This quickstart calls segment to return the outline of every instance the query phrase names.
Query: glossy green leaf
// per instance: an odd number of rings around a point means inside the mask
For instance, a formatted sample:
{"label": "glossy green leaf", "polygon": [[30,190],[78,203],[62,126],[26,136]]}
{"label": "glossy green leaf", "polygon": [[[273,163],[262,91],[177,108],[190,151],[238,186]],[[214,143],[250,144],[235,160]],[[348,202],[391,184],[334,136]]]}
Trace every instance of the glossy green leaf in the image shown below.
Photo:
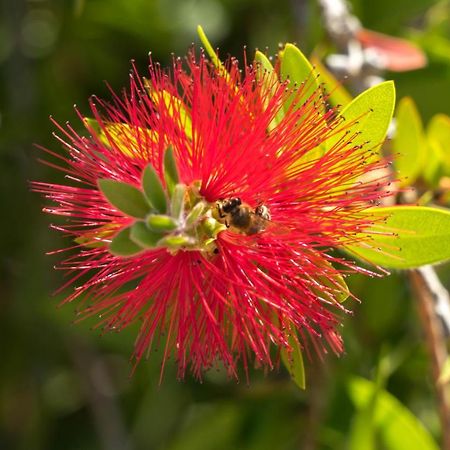
{"label": "glossy green leaf", "polygon": [[170,216],[158,214],[151,214],[147,217],[146,222],[147,226],[152,230],[158,232],[167,232],[172,231],[177,228],[178,224],[176,220]]}
{"label": "glossy green leaf", "polygon": [[[299,106],[306,101],[321,87],[313,67],[309,61],[299,48],[292,44],[288,43],[280,53],[281,64],[280,67],[280,75],[282,81],[289,79],[291,83],[295,83],[299,89],[303,89],[303,93],[301,98],[297,98],[296,93],[293,93],[285,106],[285,111],[289,106],[290,102],[295,98]],[[291,85],[292,89],[295,86]],[[324,106],[320,109],[324,109]]]}
{"label": "glossy green leaf", "polygon": [[275,72],[273,66],[270,61],[265,54],[258,50],[255,53],[255,62],[260,65],[260,66],[257,71],[257,78],[261,80],[262,73],[266,72],[270,74]]}
{"label": "glossy green leaf", "polygon": [[322,142],[322,144],[312,149],[306,153],[299,159],[298,159],[294,165],[295,168],[295,164],[299,164],[301,166],[309,162],[314,161],[318,161],[326,152],[329,147],[323,144]]}
{"label": "glossy green leaf", "polygon": [[376,215],[387,218],[385,222],[373,226],[373,234],[361,235],[361,240],[371,239],[358,246],[352,245],[344,248],[354,255],[378,265],[390,268],[404,269],[413,268],[428,264],[438,263],[450,259],[450,211],[444,209],[410,206],[397,206],[395,207],[373,208],[364,213],[370,216]]}
{"label": "glossy green leaf", "polygon": [[165,152],[164,157],[164,175],[168,191],[170,195],[171,195],[176,184],[178,183],[179,179],[178,171],[174,155],[173,146],[168,146]]}
{"label": "glossy green leaf", "polygon": [[[359,411],[366,409],[370,402],[374,400],[374,392],[379,389],[375,399],[372,425],[378,439],[382,442],[381,446],[377,445],[375,448],[384,448],[394,450],[406,449],[411,450],[438,450],[438,446],[430,434],[416,417],[403,405],[394,397],[386,391],[377,387],[375,383],[361,378],[354,377],[349,383],[348,387],[351,400]],[[371,448],[366,446],[350,447],[356,450]]]}
{"label": "glossy green leaf", "polygon": [[166,195],[160,179],[153,166],[150,164],[143,170],[142,183],[143,193],[150,204],[155,210],[161,213],[165,213],[167,210],[167,204]]}
{"label": "glossy green leaf", "polygon": [[291,330],[288,341],[293,351],[288,352],[284,346],[281,350],[281,358],[285,366],[288,370],[291,376],[293,381],[302,389],[306,389],[306,380],[305,371],[302,353],[300,345],[298,341],[297,336],[295,331],[292,327]]}
{"label": "glossy green leaf", "polygon": [[109,250],[113,255],[120,256],[132,256],[144,250],[141,247],[131,240],[130,235],[131,228],[127,227],[120,231],[112,240],[109,246]]}
{"label": "glossy green leaf", "polygon": [[427,153],[427,145],[421,119],[414,102],[411,98],[407,97],[400,101],[397,109],[396,120],[396,131],[395,136],[392,142],[392,150],[394,154],[395,166],[399,174],[401,186],[407,186],[413,184],[424,167]]}
{"label": "glossy green leaf", "polygon": [[138,245],[144,248],[152,248],[156,247],[157,243],[163,236],[163,234],[150,230],[143,221],[138,221],[131,227],[130,238],[131,240]]}
{"label": "glossy green leaf", "polygon": [[[395,100],[395,88],[392,81],[386,81],[375,86],[363,92],[359,95],[341,111],[339,116],[344,118],[346,123],[358,122],[353,127],[354,131],[362,132],[351,141],[355,145],[363,145],[366,141],[368,143],[363,150],[375,149],[381,146],[385,139],[387,131],[393,115]],[[336,141],[341,136],[335,136],[330,139],[329,145]]]}
{"label": "glossy green leaf", "polygon": [[[263,91],[263,95],[266,96],[266,102],[267,104],[270,97],[270,95],[276,92],[278,80],[278,76],[275,71],[271,63],[267,57],[261,51],[256,51],[255,56],[255,61],[257,65],[256,75],[256,79],[262,82]],[[269,125],[268,129],[271,130],[275,128],[282,120],[284,116],[284,109],[281,107]]]}
{"label": "glossy green leaf", "polygon": [[98,184],[99,188],[110,204],[112,205],[120,211],[129,216],[137,218],[145,218],[150,210],[150,205],[146,200],[143,193],[138,189],[130,184],[110,179],[99,179]]}

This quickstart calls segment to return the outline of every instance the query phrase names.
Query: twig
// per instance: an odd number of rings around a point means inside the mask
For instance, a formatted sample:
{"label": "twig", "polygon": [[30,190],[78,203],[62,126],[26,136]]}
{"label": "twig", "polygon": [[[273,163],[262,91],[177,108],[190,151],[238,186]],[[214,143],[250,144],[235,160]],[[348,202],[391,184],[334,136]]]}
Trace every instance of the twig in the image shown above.
{"label": "twig", "polygon": [[347,77],[356,92],[362,91],[382,81],[381,76],[385,68],[381,60],[372,52],[364,50],[357,38],[358,32],[363,28],[358,18],[352,14],[348,3],[344,0],[317,0],[321,8],[324,26],[330,38],[337,48],[338,53],[329,55],[326,60],[327,64],[333,73],[339,78]]}
{"label": "twig", "polygon": [[445,335],[443,323],[439,318],[436,312],[436,305],[448,302],[448,293],[442,285],[435,273],[433,268],[429,266],[423,266],[425,267],[409,271],[409,277],[417,299],[419,312],[431,361],[433,380],[437,398],[442,431],[442,441],[444,450],[450,450],[450,394],[448,385],[441,383],[439,379],[448,356],[445,339]]}
{"label": "twig", "polygon": [[321,8],[325,28],[330,37],[341,51],[346,51],[349,41],[355,38],[356,32],[361,28],[361,24],[357,17],[350,13],[349,5],[344,0],[317,0]]}

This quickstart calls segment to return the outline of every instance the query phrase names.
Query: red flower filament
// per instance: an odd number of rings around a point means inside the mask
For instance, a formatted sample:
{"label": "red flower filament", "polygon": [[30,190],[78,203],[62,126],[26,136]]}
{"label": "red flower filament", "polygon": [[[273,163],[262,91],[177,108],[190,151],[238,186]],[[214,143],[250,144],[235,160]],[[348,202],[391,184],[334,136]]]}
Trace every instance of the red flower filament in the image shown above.
{"label": "red flower filament", "polygon": [[[361,177],[387,164],[371,158],[371,152],[351,143],[357,134],[354,126],[336,118],[336,111],[326,109],[320,90],[306,99],[307,84],[298,87],[276,81],[270,74],[258,76],[258,67],[246,66],[242,74],[235,59],[227,63],[228,76],[215,68],[202,55],[197,60],[191,53],[185,61],[176,59],[170,72],[151,62],[149,78],[143,81],[133,69],[129,94],[115,96],[111,104],[93,97],[91,107],[95,121],[82,118],[89,136],[82,136],[70,126],[58,126],[66,153],[63,157],[47,150],[64,164],[47,163],[67,173],[68,185],[35,182],[32,186],[54,204],[44,211],[67,218],[69,224],[54,226],[75,241],[75,251],[60,266],[73,274],[63,288],[79,284],[64,302],[80,301],[80,316],[98,315],[105,330],[119,330],[139,321],[140,327],[133,355],[137,362],[153,347],[163,345],[163,364],[170,356],[175,357],[181,379],[189,368],[197,378],[221,361],[231,376],[237,376],[239,360],[246,371],[252,363],[272,369],[279,359],[273,348],[290,350],[289,335],[296,331],[296,339],[306,351],[310,345],[320,353],[330,348],[337,353],[342,352],[342,341],[336,329],[340,322],[337,313],[345,310],[340,301],[344,290],[342,275],[354,271],[365,271],[332,250],[359,239],[358,234],[372,224],[363,212],[381,197],[388,180]],[[108,193],[109,186],[132,190],[139,208],[145,183],[156,175],[157,181],[150,182],[164,193],[158,197],[150,191],[150,202],[162,201],[162,207],[148,206],[150,212],[127,213]],[[175,167],[175,182],[171,185],[167,171],[169,150]]]}

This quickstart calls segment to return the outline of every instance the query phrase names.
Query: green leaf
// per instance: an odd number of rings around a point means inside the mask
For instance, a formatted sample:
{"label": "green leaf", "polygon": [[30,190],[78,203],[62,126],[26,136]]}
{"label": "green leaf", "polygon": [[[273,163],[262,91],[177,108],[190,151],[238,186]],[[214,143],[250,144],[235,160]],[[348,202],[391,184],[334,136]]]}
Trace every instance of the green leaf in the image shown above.
{"label": "green leaf", "polygon": [[204,233],[213,240],[216,239],[217,235],[222,231],[224,231],[227,229],[226,225],[219,222],[213,218],[211,217],[206,217],[201,223],[201,228]]}
{"label": "green leaf", "polygon": [[[394,397],[383,389],[381,389],[374,383],[361,378],[354,377],[350,382],[348,386],[350,397],[358,410],[362,412],[366,409],[370,402],[374,400],[374,392],[378,389],[380,390],[376,395],[372,420],[375,433],[384,445],[375,447],[376,448],[420,450],[438,450],[438,446],[430,434],[416,417],[403,405]],[[370,447],[364,446],[352,446],[351,449],[365,449]],[[355,438],[350,435],[350,441]]]}
{"label": "green leaf", "polygon": [[449,384],[450,382],[450,356],[448,356],[444,364],[441,372],[439,376],[438,382],[441,384]]}
{"label": "green leaf", "polygon": [[444,114],[438,114],[433,116],[428,125],[427,130],[427,137],[429,142],[435,149],[436,156],[443,164],[445,169],[444,171],[444,175],[450,176],[450,117]]}
{"label": "green leaf", "polygon": [[163,187],[159,177],[154,168],[151,164],[148,164],[146,168],[144,169],[142,179],[142,186],[144,194],[147,200],[152,207],[157,211],[164,214],[167,210],[167,206],[166,195]]}
{"label": "green leaf", "polygon": [[194,226],[193,225],[197,222],[199,218],[203,216],[209,208],[205,202],[201,201],[195,205],[189,213],[186,218],[186,227]]}
{"label": "green leaf", "polygon": [[[261,51],[256,51],[255,56],[255,61],[257,65],[256,76],[257,80],[262,81],[263,94],[268,104],[270,96],[274,94],[277,88],[278,76],[275,71],[271,63],[267,57]],[[271,122],[268,127],[269,131],[275,128],[282,120],[284,116],[284,109],[280,108]]]}
{"label": "green leaf", "polygon": [[[375,443],[375,433],[373,421],[373,412],[369,406],[356,412],[353,416],[348,436],[348,450],[358,450],[362,449],[367,450],[377,450]],[[376,396],[372,399],[376,402]]]}
{"label": "green leaf", "polygon": [[[245,426],[248,410],[242,407],[238,402],[226,401],[208,401],[207,404],[197,407],[195,412],[189,420],[189,425],[184,428],[182,432],[173,434],[170,438],[170,442],[165,448],[172,450],[198,450],[237,449],[241,449],[244,447],[235,444],[241,440],[243,426]],[[161,414],[158,410],[154,416],[162,419],[163,417],[171,417],[166,411],[167,401],[160,400]],[[258,436],[266,429],[272,430],[272,427],[262,425],[257,431]],[[250,444],[246,446],[246,450],[254,449],[259,449],[260,447],[252,445],[252,436],[249,439]],[[177,405],[181,404],[176,396],[173,404]]]}
{"label": "green leaf", "polygon": [[115,122],[104,122],[102,128],[95,119],[84,117],[84,121],[87,128],[91,133],[95,134],[102,144],[109,148],[113,146],[124,154],[132,158],[137,157],[136,149],[141,145],[140,142],[146,142],[150,141],[155,143],[158,142],[158,135],[156,131],[149,129],[128,125],[130,124]]}
{"label": "green leaf", "polygon": [[265,72],[269,73],[269,74],[274,72],[274,70],[273,66],[270,61],[265,54],[258,50],[255,53],[255,62],[259,64],[260,66],[257,71],[257,78],[261,79],[262,74]]}
{"label": "green leaf", "polygon": [[113,224],[106,224],[96,229],[92,230],[86,232],[74,239],[75,242],[87,248],[99,248],[107,245],[106,240],[116,233],[117,229],[117,226]]}
{"label": "green leaf", "polygon": [[164,174],[167,187],[170,195],[172,195],[173,190],[175,186],[179,180],[178,170],[176,164],[173,148],[172,146],[168,146],[165,152],[164,157]]}
{"label": "green leaf", "polygon": [[158,232],[167,232],[172,231],[177,228],[178,224],[176,220],[170,216],[157,214],[151,214],[147,217],[146,222],[147,226],[152,230]]}
{"label": "green leaf", "polygon": [[170,249],[178,250],[180,247],[187,246],[191,245],[193,243],[192,239],[188,236],[184,235],[169,235],[162,237],[159,242],[158,245],[162,246],[167,247]]}
{"label": "green leaf", "polygon": [[217,55],[206,35],[202,27],[199,24],[197,27],[197,32],[201,41],[204,46],[207,53],[211,59],[214,65],[219,69],[219,73],[223,76],[224,75],[229,76],[225,68],[220,60]]}
{"label": "green leaf", "polygon": [[407,186],[413,184],[418,177],[425,164],[427,149],[427,144],[423,128],[423,124],[414,102],[411,98],[407,97],[400,101],[397,109],[396,120],[396,132],[395,137],[392,142],[392,149],[394,153],[395,161],[395,165],[400,177],[400,182],[401,186]]}
{"label": "green leaf", "polygon": [[343,107],[347,105],[352,102],[352,97],[342,84],[334,76],[325,66],[318,57],[314,55],[310,59],[311,63],[312,63],[316,70],[320,75],[319,81],[323,83],[329,96],[327,101],[333,106],[339,106]]}
{"label": "green leaf", "polygon": [[176,220],[180,219],[184,211],[185,196],[186,190],[186,186],[181,184],[177,184],[174,189],[172,194],[170,212],[171,216]]}
{"label": "green leaf", "polygon": [[[378,148],[384,142],[388,128],[392,118],[395,104],[395,88],[392,81],[386,81],[375,86],[363,92],[359,95],[341,111],[339,116],[344,118],[346,123],[359,122],[353,126],[353,129],[362,132],[351,141],[355,145],[361,145],[368,141],[369,142],[364,148],[364,150]],[[327,143],[329,147],[342,136],[333,136]]]}
{"label": "green leaf", "polygon": [[[347,299],[350,293],[349,289],[344,279],[341,274],[336,274],[332,276],[328,274],[327,270],[323,276],[319,273],[314,276],[314,280],[318,283],[317,287],[313,285],[310,289],[320,298],[329,297],[325,291],[324,293],[323,286],[324,286],[330,290],[332,294],[332,298],[342,303]],[[326,265],[331,266],[331,264],[326,261]]]}
{"label": "green leaf", "polygon": [[99,136],[103,134],[103,131],[98,122],[98,121],[92,118],[84,117],[83,120],[87,126],[88,128],[92,129],[97,136]]}
{"label": "green leaf", "polygon": [[109,246],[109,250],[111,254],[118,256],[132,256],[144,250],[141,247],[131,240],[130,235],[131,227],[127,227],[120,231],[112,240]]}
{"label": "green leaf", "polygon": [[[429,139],[426,146],[427,152],[426,158],[423,169],[421,175],[428,185],[434,188],[438,188],[439,186],[441,177],[445,174],[444,153],[443,149],[440,146],[435,140]],[[430,192],[431,196],[430,201],[432,201],[432,192]]]}
{"label": "green leaf", "polygon": [[87,129],[92,135],[97,137],[103,145],[104,145],[109,148],[111,147],[111,143],[106,135],[104,130],[100,125],[97,120],[92,118],[84,117],[83,120]]}
{"label": "green leaf", "polygon": [[143,80],[149,96],[155,104],[158,109],[165,108],[168,114],[173,120],[176,125],[182,130],[189,139],[192,139],[192,121],[190,115],[186,106],[181,99],[171,94],[165,90],[161,90],[155,91],[148,79]]}
{"label": "green leaf", "polygon": [[162,233],[155,232],[149,229],[143,221],[138,221],[131,227],[130,238],[131,240],[138,245],[144,248],[152,248],[156,247],[158,241],[163,237]]}
{"label": "green leaf", "polygon": [[442,262],[450,259],[450,211],[444,209],[410,206],[397,206],[395,207],[373,208],[364,212],[370,217],[387,217],[385,223],[374,225],[372,229],[360,235],[363,244],[346,246],[345,249],[353,255],[381,266],[389,268],[406,269]]}
{"label": "green leaf", "polygon": [[297,335],[293,327],[291,327],[290,333],[288,341],[292,349],[289,353],[285,347],[281,348],[281,358],[285,366],[288,370],[294,382],[302,389],[306,389],[306,382],[305,371],[301,348],[298,340]]}
{"label": "green leaf", "polygon": [[[304,54],[295,45],[288,43],[280,53],[281,64],[280,67],[281,80],[283,81],[287,79],[296,84],[301,90],[303,84],[304,86],[302,98],[297,97],[295,91],[291,96],[284,108],[287,110],[290,104],[295,98],[298,103],[298,107],[301,107],[302,103],[309,99],[320,87],[318,80],[313,67]],[[294,87],[292,84],[290,88]]]}
{"label": "green leaf", "polygon": [[137,218],[145,218],[150,210],[150,206],[141,191],[135,187],[127,183],[109,179],[99,179],[98,184],[99,188],[110,204],[112,205],[120,211],[129,216]]}

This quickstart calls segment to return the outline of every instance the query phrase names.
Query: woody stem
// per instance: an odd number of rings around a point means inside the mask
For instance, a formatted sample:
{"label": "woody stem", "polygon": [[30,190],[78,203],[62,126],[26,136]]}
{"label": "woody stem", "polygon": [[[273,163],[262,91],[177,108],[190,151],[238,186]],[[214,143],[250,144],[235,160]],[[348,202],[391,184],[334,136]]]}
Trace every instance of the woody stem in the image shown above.
{"label": "woody stem", "polygon": [[420,319],[421,320],[430,357],[432,369],[433,382],[435,389],[437,399],[442,431],[442,445],[444,450],[450,450],[450,386],[440,380],[444,365],[448,357],[444,329],[442,322],[436,313],[436,305],[439,301],[438,294],[447,292],[436,285],[439,281],[431,267],[425,267],[409,271],[409,277],[417,299]]}

